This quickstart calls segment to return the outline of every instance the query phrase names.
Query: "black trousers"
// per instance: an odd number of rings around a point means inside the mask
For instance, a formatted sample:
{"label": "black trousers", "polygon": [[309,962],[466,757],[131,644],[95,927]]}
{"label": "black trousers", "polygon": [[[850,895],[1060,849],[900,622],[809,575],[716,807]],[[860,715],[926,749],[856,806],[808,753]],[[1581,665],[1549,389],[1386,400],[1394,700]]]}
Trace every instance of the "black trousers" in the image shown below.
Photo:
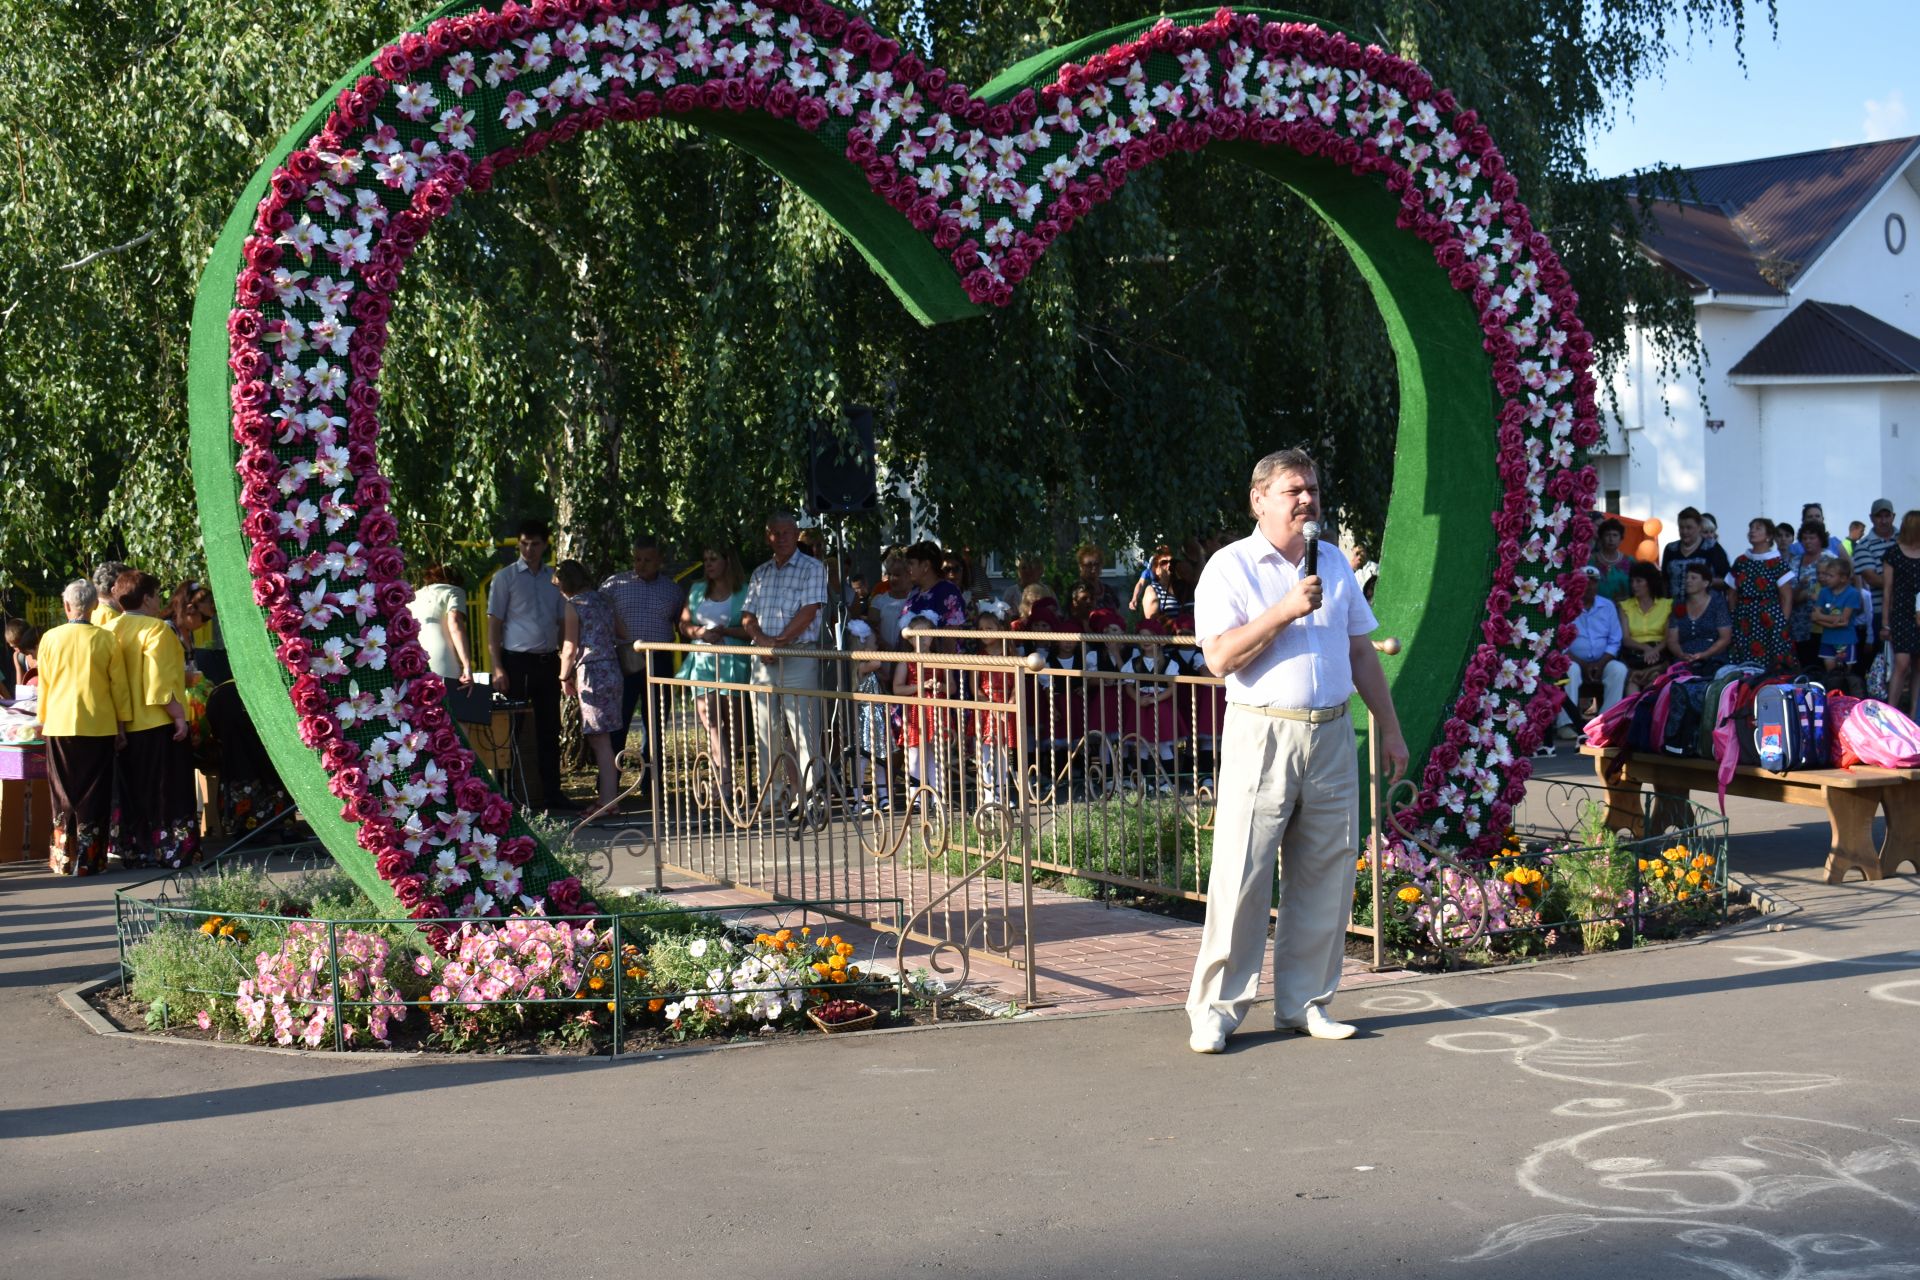
{"label": "black trousers", "polygon": [[562,800],[559,745],[560,723],[560,661],[558,653],[528,653],[508,650],[503,653],[503,666],[509,682],[508,697],[532,701],[534,717],[534,751],[536,771],[540,786],[540,803],[548,804]]}
{"label": "black trousers", "polygon": [[[622,728],[612,741],[616,754],[626,749],[627,743],[636,729],[643,738],[647,738],[647,723],[646,710],[641,701],[649,679],[648,672],[623,673]],[[650,651],[645,655],[653,678],[665,678],[674,675],[678,655],[663,651]],[[644,768],[657,771],[660,763],[659,741],[649,738],[646,743]]]}

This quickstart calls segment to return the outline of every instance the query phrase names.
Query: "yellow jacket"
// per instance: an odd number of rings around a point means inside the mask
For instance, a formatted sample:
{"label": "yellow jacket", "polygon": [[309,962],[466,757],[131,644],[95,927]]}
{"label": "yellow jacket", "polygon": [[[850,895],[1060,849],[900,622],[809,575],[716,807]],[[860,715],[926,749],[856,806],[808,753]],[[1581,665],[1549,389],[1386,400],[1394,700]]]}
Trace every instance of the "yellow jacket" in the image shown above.
{"label": "yellow jacket", "polygon": [[108,623],[121,615],[121,611],[103,599],[95,605],[89,616],[89,623],[97,627],[106,627]]}
{"label": "yellow jacket", "polygon": [[186,695],[184,651],[177,637],[164,621],[141,614],[122,613],[106,627],[116,638],[124,665],[132,713],[128,727],[133,732],[171,725],[172,721],[166,709],[169,700],[178,700],[184,709]]}
{"label": "yellow jacket", "polygon": [[91,624],[70,622],[47,630],[39,645],[40,717],[45,736],[108,737],[116,734],[119,724],[133,718],[125,665],[115,635]]}

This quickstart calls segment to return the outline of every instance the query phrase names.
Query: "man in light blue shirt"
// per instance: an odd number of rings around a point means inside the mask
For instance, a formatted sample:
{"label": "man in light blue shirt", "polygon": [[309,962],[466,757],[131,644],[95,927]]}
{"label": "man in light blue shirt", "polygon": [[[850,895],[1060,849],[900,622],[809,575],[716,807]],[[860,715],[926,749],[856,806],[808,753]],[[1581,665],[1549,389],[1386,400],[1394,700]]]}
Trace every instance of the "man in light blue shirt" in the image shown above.
{"label": "man in light blue shirt", "polygon": [[[1620,612],[1615,602],[1597,593],[1600,571],[1590,565],[1583,568],[1584,609],[1574,622],[1575,635],[1567,651],[1580,684],[1597,681],[1603,686],[1599,711],[1604,712],[1622,698],[1628,673],[1626,666],[1617,658],[1624,641]],[[1564,707],[1559,720],[1561,737],[1572,738],[1577,734]],[[1570,691],[1569,703],[1578,698],[1578,685]]]}

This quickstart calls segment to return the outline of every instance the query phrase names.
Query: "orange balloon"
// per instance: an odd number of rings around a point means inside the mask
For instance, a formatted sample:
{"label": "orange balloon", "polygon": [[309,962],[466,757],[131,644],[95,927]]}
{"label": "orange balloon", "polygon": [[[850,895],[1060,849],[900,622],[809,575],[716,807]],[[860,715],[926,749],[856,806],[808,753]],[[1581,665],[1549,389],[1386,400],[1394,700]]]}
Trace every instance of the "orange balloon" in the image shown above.
{"label": "orange balloon", "polygon": [[1642,522],[1646,535],[1651,538],[1657,538],[1663,530],[1662,522],[1657,518],[1649,518]]}
{"label": "orange balloon", "polygon": [[1642,541],[1635,550],[1634,554],[1636,558],[1642,561],[1658,565],[1660,555],[1659,543],[1651,537]]}

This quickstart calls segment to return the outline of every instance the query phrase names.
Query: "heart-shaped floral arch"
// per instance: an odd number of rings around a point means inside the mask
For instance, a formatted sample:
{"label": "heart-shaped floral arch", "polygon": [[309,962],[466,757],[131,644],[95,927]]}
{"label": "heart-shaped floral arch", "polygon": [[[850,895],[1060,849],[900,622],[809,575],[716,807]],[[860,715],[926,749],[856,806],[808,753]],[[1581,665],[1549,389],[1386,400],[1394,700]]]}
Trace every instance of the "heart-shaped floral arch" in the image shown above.
{"label": "heart-shaped floral arch", "polygon": [[487,191],[500,168],[608,123],[676,116],[746,147],[816,200],[920,319],[931,324],[1006,304],[1046,248],[1141,169],[1172,152],[1212,149],[1263,168],[1310,202],[1344,239],[1380,304],[1398,361],[1401,415],[1378,613],[1408,644],[1388,673],[1421,769],[1419,795],[1399,821],[1422,839],[1477,854],[1495,849],[1561,698],[1562,649],[1578,597],[1569,580],[1584,559],[1596,480],[1580,454],[1597,436],[1589,344],[1565,270],[1531,218],[1486,128],[1415,64],[1293,15],[1256,11],[1195,12],[1102,33],[1026,61],[976,93],[825,0],[539,0],[488,9],[464,0],[378,53],[306,113],[257,173],[215,247],[196,304],[191,376],[194,471],[209,564],[241,693],[281,774],[337,860],[379,901],[391,896],[416,918],[583,908],[582,894],[487,781],[452,725],[418,639],[387,485],[376,465],[379,383],[392,299],[412,251],[464,193]]}

